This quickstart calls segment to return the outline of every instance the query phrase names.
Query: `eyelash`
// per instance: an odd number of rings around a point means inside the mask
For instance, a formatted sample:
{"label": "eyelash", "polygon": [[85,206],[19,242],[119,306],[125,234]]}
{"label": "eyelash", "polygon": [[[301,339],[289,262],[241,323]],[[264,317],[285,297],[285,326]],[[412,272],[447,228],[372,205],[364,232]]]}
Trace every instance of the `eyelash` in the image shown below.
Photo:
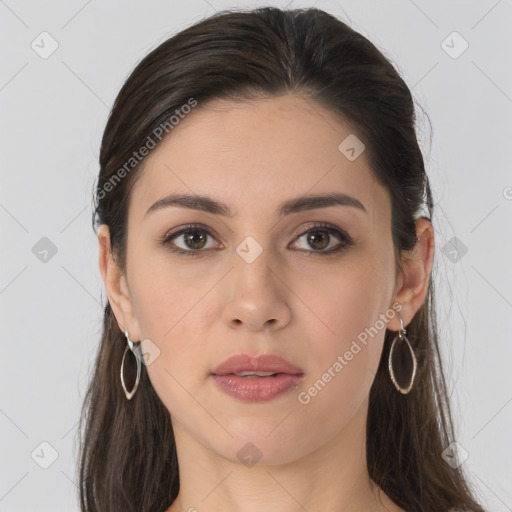
{"label": "eyelash", "polygon": [[[308,229],[304,231],[295,238],[296,240],[311,232],[320,231],[325,231],[330,235],[334,234],[341,239],[340,245],[336,249],[313,251],[304,250],[308,253],[313,253],[312,255],[326,256],[341,252],[349,246],[355,245],[352,239],[344,230],[327,223],[312,224]],[[176,247],[171,247],[170,241],[187,232],[198,231],[213,236],[208,230],[197,224],[190,224],[179,230],[166,235],[158,241],[159,243],[171,252],[188,256],[197,256],[201,253],[207,251],[202,249],[194,250],[186,250]]]}

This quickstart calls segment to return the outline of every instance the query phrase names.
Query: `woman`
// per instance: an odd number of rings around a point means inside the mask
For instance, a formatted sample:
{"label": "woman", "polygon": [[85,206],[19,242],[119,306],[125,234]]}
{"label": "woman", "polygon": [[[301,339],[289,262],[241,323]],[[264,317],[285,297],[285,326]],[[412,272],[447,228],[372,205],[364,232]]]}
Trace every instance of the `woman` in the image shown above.
{"label": "woman", "polygon": [[102,139],[94,218],[100,246],[99,265],[108,296],[96,366],[84,404],[81,429],[80,492],[82,511],[302,510],[442,512],[483,510],[474,500],[459,463],[446,460],[455,440],[438,345],[431,271],[434,255],[433,206],[429,184],[414,128],[415,115],[411,93],[390,62],[366,38],[319,9],[285,11],[267,8],[244,12],[221,12],[183,31],[161,44],[137,65],[117,97]]}

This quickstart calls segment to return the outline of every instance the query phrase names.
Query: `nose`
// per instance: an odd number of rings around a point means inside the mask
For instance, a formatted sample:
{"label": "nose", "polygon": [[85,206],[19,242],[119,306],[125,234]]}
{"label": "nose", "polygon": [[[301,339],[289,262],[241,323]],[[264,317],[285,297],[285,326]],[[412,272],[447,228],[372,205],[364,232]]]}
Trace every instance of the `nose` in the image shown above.
{"label": "nose", "polygon": [[250,263],[235,253],[233,257],[234,266],[226,277],[224,301],[222,312],[223,321],[230,327],[234,329],[253,331],[270,330],[279,330],[286,326],[291,318],[291,310],[288,302],[291,294],[290,288],[286,283],[286,279],[276,262],[271,260],[269,251],[264,250],[255,260]]}

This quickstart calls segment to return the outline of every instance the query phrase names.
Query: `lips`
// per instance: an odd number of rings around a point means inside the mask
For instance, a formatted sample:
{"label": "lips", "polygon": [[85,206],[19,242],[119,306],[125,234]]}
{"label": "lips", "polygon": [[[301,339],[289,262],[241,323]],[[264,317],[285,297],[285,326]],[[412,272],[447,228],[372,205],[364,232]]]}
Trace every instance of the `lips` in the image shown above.
{"label": "lips", "polygon": [[251,356],[247,354],[239,354],[230,357],[217,366],[212,372],[213,375],[221,376],[233,374],[239,376],[249,379],[258,377],[262,378],[274,376],[278,374],[298,375],[299,376],[303,375],[302,369],[294,365],[290,362],[276,355],[270,354],[262,354],[258,356]]}
{"label": "lips", "polygon": [[303,370],[277,355],[265,354],[253,357],[246,354],[239,354],[229,358],[215,368],[211,375],[212,380],[220,390],[232,397],[245,402],[267,402],[291,392],[294,388],[297,389],[304,376]]}

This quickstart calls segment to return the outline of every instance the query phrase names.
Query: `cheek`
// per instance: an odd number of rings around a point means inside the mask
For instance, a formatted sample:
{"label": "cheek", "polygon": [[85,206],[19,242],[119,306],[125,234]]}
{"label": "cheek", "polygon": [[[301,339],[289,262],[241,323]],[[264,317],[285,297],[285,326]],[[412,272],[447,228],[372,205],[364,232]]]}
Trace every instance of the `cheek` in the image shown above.
{"label": "cheek", "polygon": [[390,258],[361,251],[335,265],[316,269],[311,267],[304,278],[297,279],[294,283],[294,291],[302,300],[304,307],[300,306],[301,313],[307,321],[312,333],[316,333],[312,339],[319,339],[323,340],[321,345],[335,351],[348,350],[352,341],[359,336],[364,339],[364,332],[370,329],[375,337],[375,328],[384,335],[386,323],[379,320],[381,314],[389,308],[393,287],[392,263]]}
{"label": "cheek", "polygon": [[132,288],[133,294],[137,298],[134,302],[135,310],[142,337],[151,339],[158,349],[158,357],[146,368],[153,388],[167,409],[181,422],[195,424],[205,423],[204,401],[197,391],[200,383],[204,381],[207,371],[206,357],[207,353],[204,346],[204,332],[200,330],[204,309],[201,299],[212,285],[207,288],[205,281],[196,277],[198,287],[187,280],[185,275],[176,272],[167,262],[167,265],[154,265],[149,269],[139,273]]}
{"label": "cheek", "polygon": [[[343,293],[337,293],[337,304],[324,303],[324,313],[330,311],[331,315],[325,315],[335,335],[330,332],[322,337],[311,338],[308,350],[310,365],[312,369],[298,395],[298,400],[304,409],[301,417],[305,429],[315,432],[322,432],[326,439],[348,426],[367,398],[376,374],[381,356],[385,332],[385,328],[375,329],[378,307],[374,297],[359,286],[353,287],[353,293],[348,293],[352,290],[347,287]],[[382,327],[382,320],[376,327]],[[373,297],[374,303],[369,302]]]}
{"label": "cheek", "polygon": [[372,337],[367,335],[367,331],[359,331],[355,337],[349,334],[359,330],[351,324],[357,320],[352,316],[350,324],[339,328],[339,338],[334,341],[318,340],[318,346],[311,349],[313,364],[298,398],[301,404],[315,403],[315,408],[328,408],[333,407],[339,414],[348,418],[357,409],[361,402],[368,394],[378,367],[383,345],[384,331],[377,333]]}
{"label": "cheek", "polygon": [[180,338],[180,333],[184,330],[191,329],[197,324],[192,321],[197,305],[213,284],[208,276],[200,276],[192,264],[175,265],[162,248],[151,250],[141,250],[132,259],[130,282],[135,313],[143,336],[153,339],[158,344],[170,343],[172,339]]}
{"label": "cheek", "polygon": [[324,395],[322,400],[334,400],[350,409],[352,404],[359,403],[369,391],[379,364],[386,330],[386,321],[382,319],[389,307],[388,301],[392,293],[392,259],[376,253],[358,255],[349,261],[345,260],[336,268],[329,269],[329,273],[318,271],[317,275],[309,275],[307,282],[302,280],[301,289],[296,292],[308,298],[307,305],[311,311],[306,312],[309,346],[304,346],[315,372],[308,381],[308,386],[314,385],[319,391],[317,396]]}
{"label": "cheek", "polygon": [[135,313],[142,338],[148,338],[159,348],[159,357],[147,369],[155,388],[160,396],[165,396],[172,402],[180,392],[180,385],[187,389],[195,389],[198,380],[205,378],[209,370],[208,352],[205,348],[205,335],[208,331],[206,324],[210,321],[212,297],[211,293],[219,279],[213,272],[199,272],[196,268],[200,264],[186,261],[180,265],[173,264],[170,257],[163,250],[152,251],[141,251],[132,258],[130,272],[130,285]]}

